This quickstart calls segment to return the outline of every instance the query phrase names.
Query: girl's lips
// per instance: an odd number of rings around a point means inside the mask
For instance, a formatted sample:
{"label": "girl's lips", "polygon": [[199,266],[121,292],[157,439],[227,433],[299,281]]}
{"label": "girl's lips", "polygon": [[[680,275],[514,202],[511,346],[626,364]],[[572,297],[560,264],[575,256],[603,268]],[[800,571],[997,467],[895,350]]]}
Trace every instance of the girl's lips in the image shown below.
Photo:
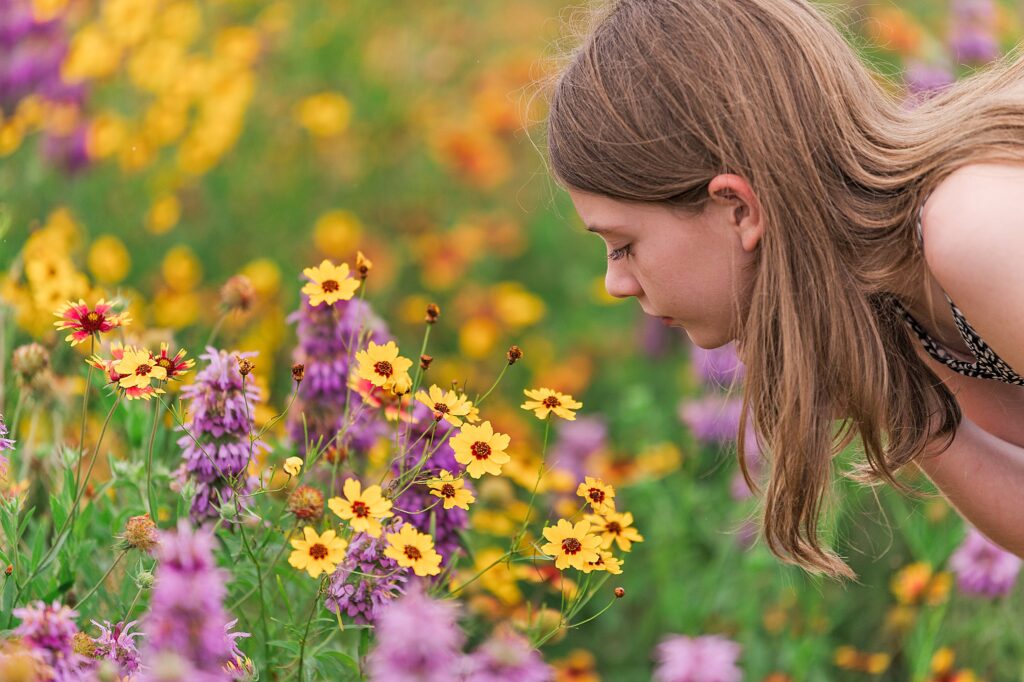
{"label": "girl's lips", "polygon": [[663,316],[660,318],[664,326],[671,326],[673,323],[673,318],[665,316]]}

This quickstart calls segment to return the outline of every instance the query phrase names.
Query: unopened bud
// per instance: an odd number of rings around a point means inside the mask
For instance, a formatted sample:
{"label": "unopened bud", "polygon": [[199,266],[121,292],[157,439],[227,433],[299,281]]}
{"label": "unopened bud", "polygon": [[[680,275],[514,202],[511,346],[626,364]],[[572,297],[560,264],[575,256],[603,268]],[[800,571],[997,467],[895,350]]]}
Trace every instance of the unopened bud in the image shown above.
{"label": "unopened bud", "polygon": [[514,364],[523,357],[523,353],[521,349],[516,345],[512,345],[508,350],[506,355],[508,363],[510,366]]}
{"label": "unopened bud", "polygon": [[221,305],[228,310],[236,310],[240,312],[247,312],[253,305],[256,293],[251,281],[246,275],[235,275],[228,279],[220,290]]}
{"label": "unopened bud", "polygon": [[421,369],[426,370],[428,369],[433,360],[433,357],[429,355],[424,354],[420,356],[420,365]]}
{"label": "unopened bud", "polygon": [[141,590],[149,590],[155,585],[155,577],[153,573],[148,571],[140,571],[135,577],[135,585]]}
{"label": "unopened bud", "polygon": [[623,598],[625,595],[625,591],[623,587],[616,587],[614,590],[614,594],[616,598]]}
{"label": "unopened bud", "polygon": [[30,343],[18,347],[14,350],[11,360],[11,368],[15,374],[20,387],[38,390],[46,380],[45,376],[49,367],[49,354],[45,347],[37,343]]}
{"label": "unopened bud", "polygon": [[244,377],[249,375],[255,368],[255,364],[247,358],[238,358],[238,367],[240,374]]}
{"label": "unopened bud", "polygon": [[432,324],[436,323],[440,315],[440,309],[438,305],[432,303],[427,305],[425,320],[428,324]]}
{"label": "unopened bud", "polygon": [[292,365],[291,371],[293,380],[297,383],[301,383],[304,378],[305,366],[301,363],[297,363]]}
{"label": "unopened bud", "polygon": [[372,269],[373,265],[372,261],[367,258],[361,251],[357,251],[356,260],[356,270],[361,280],[365,280],[367,278],[368,272]]}
{"label": "unopened bud", "polygon": [[13,574],[13,570],[14,570],[13,564],[8,564],[4,571],[5,575],[9,577]]}

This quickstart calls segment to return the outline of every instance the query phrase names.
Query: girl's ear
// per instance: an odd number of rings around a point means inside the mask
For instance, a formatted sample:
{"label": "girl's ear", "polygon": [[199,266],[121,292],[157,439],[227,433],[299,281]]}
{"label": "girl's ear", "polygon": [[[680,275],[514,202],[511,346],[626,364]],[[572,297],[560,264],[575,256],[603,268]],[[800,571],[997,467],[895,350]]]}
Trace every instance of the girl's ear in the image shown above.
{"label": "girl's ear", "polygon": [[732,174],[722,174],[713,178],[708,187],[708,191],[713,201],[723,204],[731,209],[729,213],[729,223],[738,233],[743,249],[748,252],[756,250],[763,235],[762,214],[760,204],[748,182],[740,176]]}

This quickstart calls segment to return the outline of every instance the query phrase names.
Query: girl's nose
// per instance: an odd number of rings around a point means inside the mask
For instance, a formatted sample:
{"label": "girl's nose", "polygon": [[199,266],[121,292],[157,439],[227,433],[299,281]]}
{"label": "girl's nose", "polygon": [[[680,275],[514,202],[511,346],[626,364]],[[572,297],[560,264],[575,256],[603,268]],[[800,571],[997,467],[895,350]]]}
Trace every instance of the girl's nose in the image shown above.
{"label": "girl's nose", "polygon": [[638,297],[644,292],[639,283],[633,276],[619,268],[609,267],[606,273],[605,284],[608,294],[613,297],[618,298]]}

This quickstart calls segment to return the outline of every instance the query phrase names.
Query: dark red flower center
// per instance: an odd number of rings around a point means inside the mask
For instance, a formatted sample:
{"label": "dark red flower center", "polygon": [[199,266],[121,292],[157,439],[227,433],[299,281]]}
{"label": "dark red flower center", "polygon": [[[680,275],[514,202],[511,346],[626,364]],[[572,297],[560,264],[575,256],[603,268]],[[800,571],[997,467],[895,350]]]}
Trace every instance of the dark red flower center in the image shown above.
{"label": "dark red flower center", "polygon": [[542,404],[546,407],[551,408],[559,407],[561,404],[558,398],[554,396],[549,396],[544,399]]}
{"label": "dark red flower center", "polygon": [[446,413],[450,412],[449,406],[443,403],[434,403],[434,410],[442,413]]}
{"label": "dark red flower center", "polygon": [[578,539],[570,537],[563,540],[562,543],[562,549],[565,554],[577,554],[582,548],[582,546]]}
{"label": "dark red flower center", "polygon": [[82,330],[88,333],[95,333],[101,331],[106,317],[101,313],[97,311],[91,311],[82,317],[81,322]]}
{"label": "dark red flower center", "polygon": [[356,517],[363,518],[369,515],[369,509],[367,504],[361,501],[357,501],[352,503],[352,509],[353,513]]}
{"label": "dark red flower center", "polygon": [[317,543],[309,546],[309,556],[317,560],[325,559],[328,555],[328,549],[323,544]]}
{"label": "dark red flower center", "polygon": [[609,521],[606,525],[606,531],[617,535],[622,533],[622,529],[621,525],[617,522],[613,521]]}
{"label": "dark red flower center", "polygon": [[416,546],[406,545],[404,551],[405,555],[410,559],[415,561],[421,559],[422,555],[420,551]]}
{"label": "dark red flower center", "polygon": [[324,280],[321,284],[322,290],[326,293],[338,291],[340,287],[338,282],[334,280]]}
{"label": "dark red flower center", "polygon": [[597,488],[589,488],[589,496],[592,501],[596,503],[602,503],[605,499],[605,492]]}
{"label": "dark red flower center", "polygon": [[152,366],[148,364],[141,364],[136,368],[135,373],[138,376],[147,376],[152,370]]}
{"label": "dark red flower center", "polygon": [[483,460],[488,459],[491,454],[491,448],[488,443],[477,441],[471,447],[471,451],[474,457],[478,460]]}
{"label": "dark red flower center", "polygon": [[446,483],[442,485],[441,490],[442,494],[446,497],[454,497],[456,493],[455,487],[450,483]]}
{"label": "dark red flower center", "polygon": [[393,373],[393,368],[390,362],[386,361],[380,361],[374,364],[374,368],[375,372],[380,375],[386,377],[390,377]]}

